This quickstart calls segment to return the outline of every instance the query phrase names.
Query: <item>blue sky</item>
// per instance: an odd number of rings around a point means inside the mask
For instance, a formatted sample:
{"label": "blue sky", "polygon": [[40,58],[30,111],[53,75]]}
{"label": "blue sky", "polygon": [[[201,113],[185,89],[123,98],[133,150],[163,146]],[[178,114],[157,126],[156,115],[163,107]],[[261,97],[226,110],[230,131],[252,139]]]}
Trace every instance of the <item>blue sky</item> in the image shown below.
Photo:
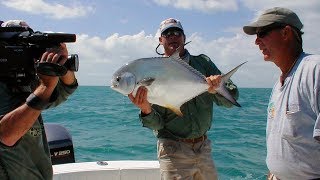
{"label": "blue sky", "polygon": [[311,53],[318,53],[320,49],[318,41],[320,34],[319,28],[320,24],[320,1],[316,0],[300,0],[184,0],[51,0],[0,0],[0,14],[3,21],[14,19],[25,20],[35,31],[72,33],[77,34],[77,43],[68,43],[69,53],[78,54],[80,59],[80,69],[77,75],[80,85],[90,85],[109,86],[112,75],[119,67],[132,60],[140,58],[157,56],[154,50],[158,42],[159,33],[158,28],[161,21],[167,18],[172,17],[179,19],[182,23],[188,40],[192,42],[186,46],[191,54],[207,54],[222,72],[226,72],[242,62],[249,61],[234,74],[232,80],[240,87],[264,87],[271,88],[279,76],[280,72],[273,63],[264,62],[260,51],[254,43],[255,36],[248,36],[243,33],[242,26],[251,22],[265,9],[277,6],[290,8],[297,13],[304,25],[304,51]]}

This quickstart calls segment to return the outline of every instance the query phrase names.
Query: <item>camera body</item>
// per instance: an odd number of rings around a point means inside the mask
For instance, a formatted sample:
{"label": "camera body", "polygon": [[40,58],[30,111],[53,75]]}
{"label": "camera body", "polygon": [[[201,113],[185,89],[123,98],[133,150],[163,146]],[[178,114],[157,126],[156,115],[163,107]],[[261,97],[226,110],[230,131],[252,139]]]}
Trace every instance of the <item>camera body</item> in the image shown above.
{"label": "camera body", "polygon": [[[60,43],[69,42],[76,42],[76,34],[54,33],[43,33],[38,31],[34,32],[31,28],[25,27],[0,27],[0,80],[8,84],[25,86],[35,79],[38,73],[51,76],[57,76],[64,75],[68,70],[77,71],[79,62],[78,57],[76,54],[69,55],[67,62],[61,67],[55,64],[44,64],[37,62],[41,57],[48,47],[49,48],[55,47],[60,45]],[[51,67],[51,65],[57,66],[59,67]]]}

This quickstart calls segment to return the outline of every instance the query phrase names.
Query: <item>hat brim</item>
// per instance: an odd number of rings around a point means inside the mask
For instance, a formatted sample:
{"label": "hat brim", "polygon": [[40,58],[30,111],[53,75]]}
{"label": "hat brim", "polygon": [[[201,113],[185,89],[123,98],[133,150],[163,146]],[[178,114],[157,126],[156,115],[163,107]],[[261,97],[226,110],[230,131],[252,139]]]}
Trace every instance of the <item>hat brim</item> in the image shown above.
{"label": "hat brim", "polygon": [[184,30],[182,29],[181,28],[181,27],[177,25],[171,25],[167,27],[166,26],[163,30],[162,28],[161,34],[162,33],[168,29],[173,28],[177,28],[181,30],[182,31]]}
{"label": "hat brim", "polygon": [[243,27],[243,31],[247,34],[249,35],[253,35],[256,34],[256,29],[258,28],[267,26],[272,24],[273,23],[275,22],[265,21],[257,21],[255,22],[254,22],[249,25]]}

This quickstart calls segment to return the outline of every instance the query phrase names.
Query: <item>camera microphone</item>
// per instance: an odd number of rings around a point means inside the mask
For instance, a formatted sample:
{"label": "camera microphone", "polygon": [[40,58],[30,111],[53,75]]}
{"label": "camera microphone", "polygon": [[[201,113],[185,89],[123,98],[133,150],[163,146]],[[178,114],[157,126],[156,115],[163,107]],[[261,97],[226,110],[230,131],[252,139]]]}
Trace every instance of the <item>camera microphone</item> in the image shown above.
{"label": "camera microphone", "polygon": [[59,33],[46,33],[36,32],[27,37],[29,41],[30,42],[32,43],[37,42],[35,43],[44,42],[54,42],[58,43],[63,42],[75,42],[76,40],[76,36],[75,34]]}

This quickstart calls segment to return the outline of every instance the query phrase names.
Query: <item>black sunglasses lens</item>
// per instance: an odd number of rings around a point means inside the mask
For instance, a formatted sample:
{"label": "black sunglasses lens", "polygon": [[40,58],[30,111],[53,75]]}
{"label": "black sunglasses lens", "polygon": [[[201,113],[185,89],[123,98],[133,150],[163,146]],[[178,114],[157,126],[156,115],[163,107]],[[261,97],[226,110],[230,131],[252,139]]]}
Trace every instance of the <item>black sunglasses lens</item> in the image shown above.
{"label": "black sunglasses lens", "polygon": [[263,38],[271,31],[264,30],[266,31],[263,31],[257,32],[257,37],[262,38]]}
{"label": "black sunglasses lens", "polygon": [[281,29],[285,27],[285,25],[278,25],[274,26],[268,27],[264,29],[263,29],[260,31],[256,33],[258,38],[263,38],[268,35],[271,31],[278,29]]}
{"label": "black sunglasses lens", "polygon": [[176,36],[180,36],[182,33],[179,31],[175,31],[174,34]]}
{"label": "black sunglasses lens", "polygon": [[167,37],[169,37],[173,35],[176,36],[181,36],[182,34],[182,32],[180,31],[175,31],[177,30],[173,31],[168,31],[163,33],[162,36]]}

